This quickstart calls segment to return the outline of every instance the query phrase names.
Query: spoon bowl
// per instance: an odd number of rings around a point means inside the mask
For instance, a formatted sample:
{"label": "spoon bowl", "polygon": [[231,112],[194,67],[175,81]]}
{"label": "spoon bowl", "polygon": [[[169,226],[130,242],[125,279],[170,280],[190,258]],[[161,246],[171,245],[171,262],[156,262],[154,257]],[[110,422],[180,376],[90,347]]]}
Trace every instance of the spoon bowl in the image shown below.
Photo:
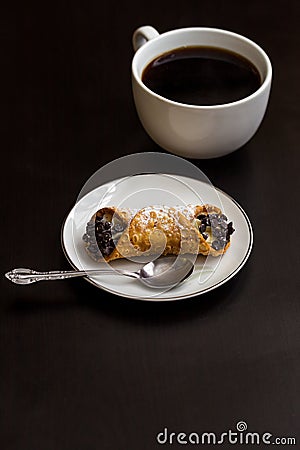
{"label": "spoon bowl", "polygon": [[153,288],[170,288],[174,287],[189,277],[194,272],[194,263],[190,259],[179,256],[175,257],[169,256],[171,257],[160,258],[147,264],[140,269],[139,273],[140,281],[147,286]]}

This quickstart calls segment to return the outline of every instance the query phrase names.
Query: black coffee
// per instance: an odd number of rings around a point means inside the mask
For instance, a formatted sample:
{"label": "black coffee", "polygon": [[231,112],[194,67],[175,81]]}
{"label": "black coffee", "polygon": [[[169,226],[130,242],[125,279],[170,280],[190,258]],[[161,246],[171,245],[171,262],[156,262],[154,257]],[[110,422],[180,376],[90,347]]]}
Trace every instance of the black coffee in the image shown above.
{"label": "black coffee", "polygon": [[142,81],[152,91],[164,97],[177,102],[195,105],[215,105],[233,102],[249,96],[261,86],[261,77],[256,67],[248,60],[240,55],[224,49],[211,47],[197,46],[179,48],[159,56],[147,65],[142,74]]}

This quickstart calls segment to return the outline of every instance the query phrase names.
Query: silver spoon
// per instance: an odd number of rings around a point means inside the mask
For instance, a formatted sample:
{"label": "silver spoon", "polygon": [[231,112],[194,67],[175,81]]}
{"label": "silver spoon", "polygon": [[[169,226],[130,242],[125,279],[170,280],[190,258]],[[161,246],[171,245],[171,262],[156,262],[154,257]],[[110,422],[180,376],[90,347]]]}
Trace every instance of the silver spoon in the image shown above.
{"label": "silver spoon", "polygon": [[179,256],[171,256],[157,259],[144,265],[142,268],[134,272],[118,269],[96,269],[84,271],[58,271],[40,272],[30,269],[18,268],[6,273],[5,275],[12,283],[26,285],[39,281],[48,280],[59,280],[76,277],[103,274],[118,274],[137,279],[144,284],[152,288],[170,288],[174,287],[191,275],[194,269],[194,264],[190,259]]}

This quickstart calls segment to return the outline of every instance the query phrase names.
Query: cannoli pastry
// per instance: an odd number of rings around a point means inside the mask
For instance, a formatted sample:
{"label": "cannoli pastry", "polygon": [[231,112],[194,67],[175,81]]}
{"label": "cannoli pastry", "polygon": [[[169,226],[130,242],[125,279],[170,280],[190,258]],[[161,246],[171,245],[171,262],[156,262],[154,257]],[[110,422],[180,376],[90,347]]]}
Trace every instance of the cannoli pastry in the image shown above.
{"label": "cannoli pastry", "polygon": [[88,254],[95,260],[109,262],[116,259],[153,255],[160,255],[197,254],[218,256],[226,252],[230,244],[230,237],[234,230],[232,222],[227,223],[228,219],[219,208],[211,205],[195,206],[190,205],[186,207],[175,207],[157,206],[144,208],[140,210],[120,209],[116,207],[104,207],[98,210],[91,218],[86,227],[86,233],[82,236]]}

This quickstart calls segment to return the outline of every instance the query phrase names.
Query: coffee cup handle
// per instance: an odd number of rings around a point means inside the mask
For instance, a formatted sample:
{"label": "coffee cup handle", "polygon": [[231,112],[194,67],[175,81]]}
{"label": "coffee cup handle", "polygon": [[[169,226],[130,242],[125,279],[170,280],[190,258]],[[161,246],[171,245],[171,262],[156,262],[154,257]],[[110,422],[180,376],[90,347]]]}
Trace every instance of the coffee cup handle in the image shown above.
{"label": "coffee cup handle", "polygon": [[159,34],[157,30],[151,26],[142,26],[137,29],[134,33],[132,38],[132,42],[134,50],[135,51],[136,51],[148,41],[159,36]]}

